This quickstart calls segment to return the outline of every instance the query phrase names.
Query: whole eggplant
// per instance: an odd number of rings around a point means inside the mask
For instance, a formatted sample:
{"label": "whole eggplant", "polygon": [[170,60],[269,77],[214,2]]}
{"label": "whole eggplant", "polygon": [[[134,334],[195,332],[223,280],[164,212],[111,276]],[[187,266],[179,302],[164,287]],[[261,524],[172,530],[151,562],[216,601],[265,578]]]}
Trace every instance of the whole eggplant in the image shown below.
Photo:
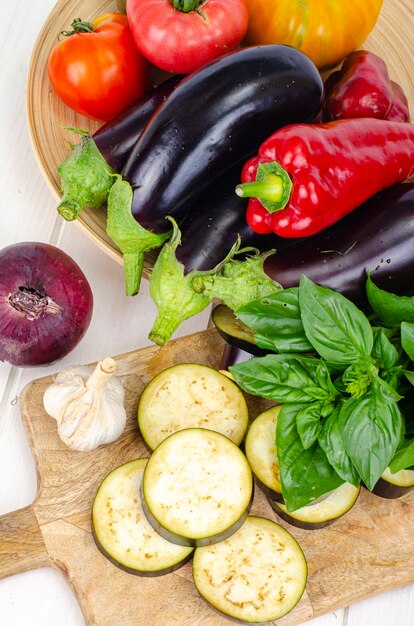
{"label": "whole eggplant", "polygon": [[197,199],[214,187],[215,180],[233,164],[250,156],[267,136],[284,125],[312,120],[320,108],[323,92],[323,83],[315,66],[303,53],[291,47],[279,45],[269,45],[241,49],[211,62],[182,81],[151,119],[134,148],[124,168],[123,175],[133,188],[132,214],[142,227],[155,233],[163,233],[167,229],[165,218],[168,214],[179,221],[195,206]]}
{"label": "whole eggplant", "polygon": [[124,111],[98,129],[93,136],[96,146],[106,161],[116,172],[121,173],[128,157],[144,128],[157,109],[168,97],[183,77],[179,75],[175,75],[157,86],[153,87],[151,91],[135,102]]}
{"label": "whole eggplant", "polygon": [[109,192],[116,178],[116,173],[120,173],[132,149],[146,125],[159,106],[163,103],[183,77],[174,76],[156,87],[102,127],[93,136],[83,131],[76,131],[81,133],[81,142],[75,146],[68,158],[59,166],[58,170],[61,180],[62,199],[56,210],[68,221],[76,219],[79,213],[86,205],[92,208],[100,208],[107,200]]}
{"label": "whole eggplant", "polygon": [[330,228],[317,235],[301,241],[299,244],[280,251],[265,260],[264,269],[267,276],[278,282],[285,288],[297,286],[303,273],[315,282],[340,292],[358,304],[366,304],[365,284],[366,280],[366,270],[370,271],[374,283],[381,288],[396,294],[407,295],[414,293],[414,183],[403,183],[387,189],[377,194],[351,214]]}

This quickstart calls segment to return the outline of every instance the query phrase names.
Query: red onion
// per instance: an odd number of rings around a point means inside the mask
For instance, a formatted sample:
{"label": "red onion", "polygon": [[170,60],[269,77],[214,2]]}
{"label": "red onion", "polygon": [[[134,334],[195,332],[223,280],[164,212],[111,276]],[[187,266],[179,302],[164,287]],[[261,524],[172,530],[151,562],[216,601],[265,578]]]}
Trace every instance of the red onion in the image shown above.
{"label": "red onion", "polygon": [[26,242],[12,245],[0,251],[0,360],[5,361],[17,366],[29,366],[50,364],[68,354],[78,343],[86,332],[91,319],[93,307],[93,297],[88,281],[79,267],[68,255],[56,247],[44,243]]}

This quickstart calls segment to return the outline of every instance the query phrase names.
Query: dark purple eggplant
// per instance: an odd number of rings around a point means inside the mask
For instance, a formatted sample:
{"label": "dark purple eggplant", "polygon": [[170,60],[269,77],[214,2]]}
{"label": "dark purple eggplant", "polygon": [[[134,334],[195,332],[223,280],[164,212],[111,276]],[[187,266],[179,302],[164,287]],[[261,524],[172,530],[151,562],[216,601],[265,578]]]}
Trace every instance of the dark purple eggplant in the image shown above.
{"label": "dark purple eggplant", "polygon": [[117,173],[121,173],[131,151],[149,120],[157,109],[168,97],[183,77],[179,75],[175,75],[157,86],[114,118],[105,124],[93,134],[93,138],[98,149],[105,160]]}
{"label": "dark purple eggplant", "polygon": [[57,168],[61,178],[62,200],[57,210],[68,222],[76,219],[79,213],[86,205],[92,208],[98,208],[106,202],[109,191],[115,180],[115,173],[120,173],[131,151],[146,125],[159,106],[165,101],[183,77],[176,75],[155,87],[125,110],[97,130],[92,137],[89,133],[81,133],[81,141],[73,150],[69,157]]}
{"label": "dark purple eggplant", "polygon": [[134,190],[132,213],[141,226],[156,233],[164,233],[168,228],[164,218],[168,215],[179,221],[194,207],[196,202],[223,172],[236,162],[249,157],[269,134],[287,124],[312,120],[320,108],[323,92],[323,83],[315,66],[303,53],[291,47],[279,45],[269,45],[241,49],[211,62],[182,81],[148,124],[128,159],[123,174]]}
{"label": "dark purple eggplant", "polygon": [[302,273],[318,284],[326,286],[340,292],[358,304],[366,304],[366,270],[370,271],[375,284],[382,289],[401,295],[411,295],[414,291],[414,183],[403,183],[387,189],[377,194],[351,214],[327,230],[296,245],[280,251],[265,260],[264,267],[267,276],[277,281],[285,288],[298,286]]}

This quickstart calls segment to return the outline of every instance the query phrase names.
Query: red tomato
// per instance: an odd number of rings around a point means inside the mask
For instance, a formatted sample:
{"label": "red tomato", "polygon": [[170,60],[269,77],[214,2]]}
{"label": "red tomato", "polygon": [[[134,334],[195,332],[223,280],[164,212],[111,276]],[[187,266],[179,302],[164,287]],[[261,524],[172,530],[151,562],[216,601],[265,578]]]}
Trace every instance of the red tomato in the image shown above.
{"label": "red tomato", "polygon": [[102,121],[108,121],[145,93],[147,87],[149,65],[136,48],[126,16],[119,13],[108,13],[95,19],[92,24],[76,20],[72,23],[73,33],[58,42],[52,50],[48,62],[48,72],[50,81],[55,92],[70,108],[90,118]]}
{"label": "red tomato", "polygon": [[190,73],[212,60],[237,47],[246,33],[248,22],[248,14],[244,0],[192,0],[127,0],[127,14],[136,45],[143,55],[160,68],[169,72],[185,74]]}

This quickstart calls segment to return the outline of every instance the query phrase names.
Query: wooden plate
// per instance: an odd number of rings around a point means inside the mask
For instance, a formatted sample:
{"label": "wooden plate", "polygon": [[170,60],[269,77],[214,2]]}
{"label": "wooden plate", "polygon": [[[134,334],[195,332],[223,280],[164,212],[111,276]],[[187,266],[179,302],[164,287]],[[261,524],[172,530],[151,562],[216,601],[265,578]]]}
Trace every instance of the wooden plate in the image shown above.
{"label": "wooden plate", "polygon": [[[93,132],[101,125],[75,113],[59,100],[52,90],[47,75],[47,59],[60,31],[69,27],[71,22],[76,16],[88,21],[100,14],[116,10],[115,0],[59,0],[47,19],[34,47],[28,78],[27,95],[28,122],[34,149],[42,171],[54,194],[59,198],[60,181],[56,170],[58,166],[67,156],[70,150],[69,146],[73,139],[73,135],[62,128],[66,126],[87,129]],[[365,47],[381,56],[387,64],[391,78],[402,86],[409,99],[411,112],[414,116],[414,90],[412,40],[414,29],[414,13],[411,0],[385,0],[379,20],[373,32],[366,42]],[[116,261],[121,262],[121,256],[119,251],[106,234],[106,215],[104,210],[85,209],[76,222],[97,245]],[[149,257],[146,263],[146,270],[150,269],[153,258]]]}

